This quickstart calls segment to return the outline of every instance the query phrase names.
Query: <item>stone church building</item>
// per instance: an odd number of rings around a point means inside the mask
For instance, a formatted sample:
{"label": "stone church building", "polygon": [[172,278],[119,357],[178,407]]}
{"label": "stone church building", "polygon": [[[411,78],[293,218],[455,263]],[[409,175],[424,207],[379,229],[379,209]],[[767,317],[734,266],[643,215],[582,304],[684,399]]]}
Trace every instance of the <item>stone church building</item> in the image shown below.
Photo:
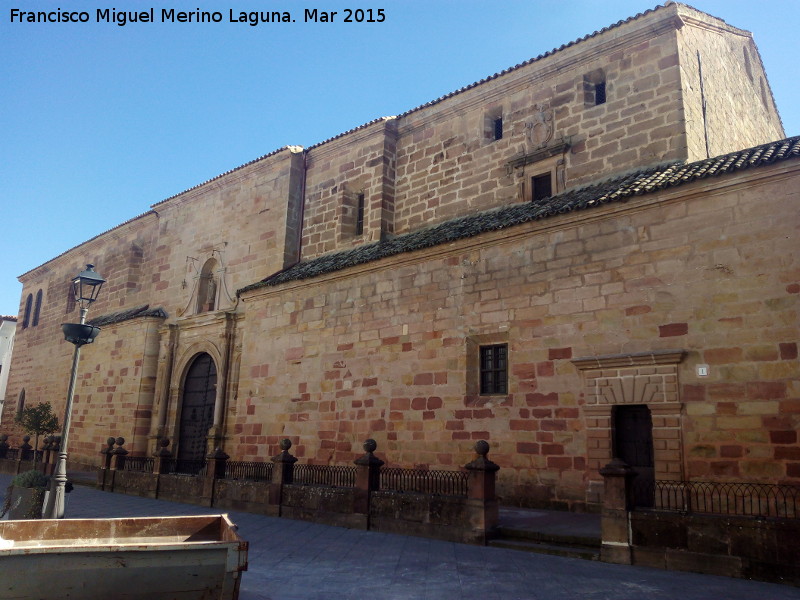
{"label": "stone church building", "polygon": [[504,503],[589,508],[601,497],[600,467],[617,454],[654,478],[800,483],[800,364],[798,360],[800,277],[800,138],[786,138],[752,34],[685,5],[668,2],[394,117],[379,118],[308,148],[286,146],[191,188],[25,273],[14,353],[2,418],[3,432],[18,440],[12,417],[21,406],[47,401],[62,412],[73,347],[63,340],[59,324],[78,320],[68,282],[90,262],[107,281],[89,315],[103,332],[82,351],[69,451],[71,464],[97,465],[106,437],[123,436],[132,455],[149,455],[164,436],[177,457],[196,460],[219,446],[234,460],[265,461],[279,452],[279,440],[289,438],[301,462],[350,465],[370,436],[389,465],[457,469],[473,458],[474,441],[486,439],[499,470],[497,491]]}

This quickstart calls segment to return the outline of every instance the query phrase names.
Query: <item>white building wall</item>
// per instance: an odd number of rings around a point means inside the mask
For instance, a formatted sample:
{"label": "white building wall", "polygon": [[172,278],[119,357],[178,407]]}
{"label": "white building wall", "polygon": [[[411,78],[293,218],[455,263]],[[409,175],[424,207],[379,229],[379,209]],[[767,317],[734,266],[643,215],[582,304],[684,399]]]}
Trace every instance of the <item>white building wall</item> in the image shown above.
{"label": "white building wall", "polygon": [[0,419],[2,419],[2,406],[5,399],[7,383],[10,370],[14,339],[16,328],[16,318],[10,317],[0,317]]}

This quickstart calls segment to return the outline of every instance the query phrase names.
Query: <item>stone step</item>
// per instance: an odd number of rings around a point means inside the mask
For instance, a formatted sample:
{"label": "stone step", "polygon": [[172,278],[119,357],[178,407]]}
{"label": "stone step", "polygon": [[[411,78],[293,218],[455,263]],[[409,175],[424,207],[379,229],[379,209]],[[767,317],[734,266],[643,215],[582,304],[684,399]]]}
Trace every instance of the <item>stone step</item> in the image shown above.
{"label": "stone step", "polygon": [[488,545],[492,547],[504,548],[529,552],[589,560],[600,560],[600,552],[599,547],[568,546],[542,543],[530,540],[520,539],[499,538],[490,541]]}
{"label": "stone step", "polygon": [[560,546],[600,549],[601,541],[599,537],[580,536],[578,535],[544,532],[502,526],[497,529],[498,539],[502,539],[525,542],[532,542]]}

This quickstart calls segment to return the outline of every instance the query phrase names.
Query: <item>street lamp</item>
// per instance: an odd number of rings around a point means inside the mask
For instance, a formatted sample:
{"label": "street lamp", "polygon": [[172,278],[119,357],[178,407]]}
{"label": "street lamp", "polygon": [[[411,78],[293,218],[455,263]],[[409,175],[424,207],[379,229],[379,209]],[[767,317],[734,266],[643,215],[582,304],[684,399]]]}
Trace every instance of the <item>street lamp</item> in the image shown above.
{"label": "street lamp", "polygon": [[72,406],[81,346],[92,343],[99,333],[101,329],[85,323],[89,305],[96,300],[100,290],[105,281],[99,274],[94,271],[94,265],[88,264],[86,269],[72,280],[72,291],[76,302],[80,309],[80,324],[68,323],[62,324],[62,330],[67,341],[75,345],[71,372],[67,395],[65,412],[59,452],[55,471],[43,517],[52,519],[64,517],[64,498],[67,479],[66,470],[68,435],[70,427]]}

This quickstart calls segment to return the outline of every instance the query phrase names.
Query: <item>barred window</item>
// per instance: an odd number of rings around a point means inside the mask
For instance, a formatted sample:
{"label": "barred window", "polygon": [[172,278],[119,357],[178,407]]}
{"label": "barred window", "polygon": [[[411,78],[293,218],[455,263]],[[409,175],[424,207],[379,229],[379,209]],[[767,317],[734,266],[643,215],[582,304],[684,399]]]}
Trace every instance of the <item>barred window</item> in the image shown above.
{"label": "barred window", "polygon": [[507,394],[507,344],[480,346],[480,395],[503,394]]}

